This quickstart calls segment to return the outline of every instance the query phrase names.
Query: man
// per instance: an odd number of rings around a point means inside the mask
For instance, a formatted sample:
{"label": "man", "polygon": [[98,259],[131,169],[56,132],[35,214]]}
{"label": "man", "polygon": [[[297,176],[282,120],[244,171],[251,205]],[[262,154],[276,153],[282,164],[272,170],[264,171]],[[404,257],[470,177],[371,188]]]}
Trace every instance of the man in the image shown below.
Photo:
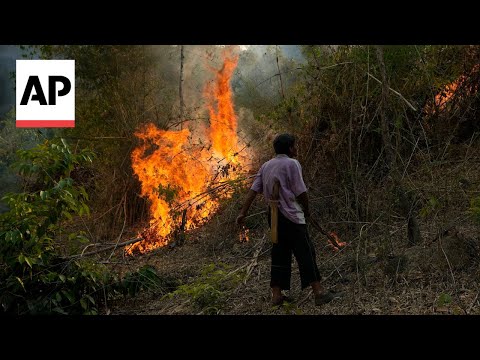
{"label": "man", "polygon": [[297,155],[294,136],[289,134],[281,134],[274,139],[273,146],[277,156],[262,165],[250,189],[244,204],[236,220],[237,224],[242,224],[250,206],[258,193],[262,193],[267,202],[271,199],[274,182],[278,181],[280,185],[279,197],[278,226],[278,242],[273,244],[271,254],[271,274],[272,304],[281,305],[286,298],[282,295],[282,290],[290,290],[292,251],[295,256],[299,267],[302,290],[311,285],[315,298],[315,305],[321,305],[331,301],[334,297],[333,293],[323,291],[320,281],[321,277],[316,262],[315,250],[308,236],[306,221],[310,215],[307,191],[302,175],[301,164],[293,158]]}

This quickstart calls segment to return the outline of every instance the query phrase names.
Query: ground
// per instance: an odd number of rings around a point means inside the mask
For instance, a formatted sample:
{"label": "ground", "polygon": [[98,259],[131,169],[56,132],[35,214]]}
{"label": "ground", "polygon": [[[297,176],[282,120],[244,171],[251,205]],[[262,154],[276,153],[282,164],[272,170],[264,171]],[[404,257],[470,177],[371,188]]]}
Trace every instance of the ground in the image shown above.
{"label": "ground", "polygon": [[448,235],[442,240],[427,245],[428,241],[413,248],[405,246],[396,252],[400,256],[394,257],[360,253],[358,244],[345,239],[347,246],[336,252],[329,246],[325,237],[319,234],[312,236],[317,255],[317,262],[323,277],[322,283],[326,289],[344,292],[343,296],[323,306],[315,306],[311,289],[301,290],[298,266],[293,262],[292,287],[288,295],[291,301],[279,306],[272,306],[269,286],[270,244],[267,231],[262,227],[250,233],[250,239],[247,243],[237,240],[221,243],[211,241],[206,229],[192,232],[183,246],[165,247],[146,254],[123,258],[111,264],[111,268],[121,273],[147,265],[154,267],[160,278],[176,279],[177,285],[186,284],[182,291],[172,294],[173,288],[167,289],[161,284],[134,297],[123,297],[108,303],[103,312],[110,314],[135,315],[179,315],[184,314],[261,315],[329,315],[338,314],[353,315],[376,314],[388,315],[399,314],[480,314],[479,291],[479,267],[476,261],[467,261],[458,266],[452,260],[445,266],[427,266],[426,258],[431,256],[432,262],[437,261],[435,249],[447,249]]}

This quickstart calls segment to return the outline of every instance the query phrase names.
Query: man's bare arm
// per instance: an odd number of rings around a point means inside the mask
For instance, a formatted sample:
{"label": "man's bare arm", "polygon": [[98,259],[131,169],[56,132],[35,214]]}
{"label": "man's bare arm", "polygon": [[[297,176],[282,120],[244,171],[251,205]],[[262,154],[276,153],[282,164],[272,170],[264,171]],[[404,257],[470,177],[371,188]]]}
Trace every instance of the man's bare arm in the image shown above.
{"label": "man's bare arm", "polygon": [[248,193],[243,206],[236,220],[236,224],[241,224],[243,221],[249,209],[257,194],[254,190],[250,189]]}
{"label": "man's bare arm", "polygon": [[306,218],[310,217],[309,201],[308,198],[307,192],[304,192],[297,196],[297,199],[300,205],[301,205],[304,212],[304,214]]}

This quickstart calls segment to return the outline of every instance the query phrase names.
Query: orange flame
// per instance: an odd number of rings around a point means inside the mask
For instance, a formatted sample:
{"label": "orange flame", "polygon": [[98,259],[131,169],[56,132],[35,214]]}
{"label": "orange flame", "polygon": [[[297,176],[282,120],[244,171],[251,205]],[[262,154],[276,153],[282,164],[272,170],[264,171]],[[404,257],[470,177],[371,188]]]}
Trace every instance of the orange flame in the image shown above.
{"label": "orange flame", "polygon": [[[206,90],[207,95],[212,101],[207,105],[209,110],[210,118],[210,137],[212,141],[212,145],[216,156],[227,160],[235,164],[237,163],[235,156],[238,150],[237,145],[237,120],[232,101],[232,91],[230,85],[230,79],[238,62],[238,56],[236,57],[226,57],[223,66],[216,74],[216,86],[213,88],[207,85]],[[217,106],[215,110],[214,104],[216,100]]]}
{"label": "orange flame", "polygon": [[[166,245],[175,231],[179,230],[183,212],[186,211],[186,220],[182,230],[192,229],[206,222],[219,207],[218,197],[231,197],[231,189],[212,183],[220,175],[227,179],[232,179],[233,175],[229,171],[231,164],[242,166],[237,155],[241,141],[237,137],[237,120],[234,110],[230,80],[237,63],[237,59],[226,56],[222,68],[217,71],[214,85],[206,88],[207,102],[211,122],[209,131],[205,132],[212,146],[203,143],[199,138],[202,132],[189,129],[174,131],[161,130],[150,124],[134,134],[144,142],[132,151],[131,157],[133,170],[141,182],[141,195],[150,201],[150,227],[140,235],[145,239],[125,249],[128,255],[138,251],[142,253]],[[220,188],[223,192],[214,197],[215,190]],[[198,138],[197,144],[192,141],[194,136]],[[214,157],[221,157],[220,161]]]}
{"label": "orange flame", "polygon": [[445,107],[447,103],[452,97],[460,84],[464,81],[466,77],[463,74],[460,78],[449,84],[444,87],[443,90],[438,93],[435,97],[434,104],[435,108],[439,110],[443,110]]}
{"label": "orange flame", "polygon": [[242,229],[239,234],[239,238],[240,242],[248,242],[249,240],[249,229],[244,226],[243,225]]}
{"label": "orange flame", "polygon": [[335,232],[330,232],[329,235],[334,238],[335,241],[338,246],[338,247],[330,240],[328,240],[328,244],[332,247],[334,251],[339,251],[339,249],[347,245],[347,243],[345,242],[341,242],[339,237],[338,236]]}
{"label": "orange flame", "polygon": [[468,75],[462,75],[451,83],[444,86],[443,88],[435,97],[433,109],[426,109],[430,113],[435,113],[435,111],[440,111],[445,109],[446,105],[452,98],[458,88],[464,84],[464,82],[468,80],[469,76],[480,70],[480,65],[476,64],[469,73]]}

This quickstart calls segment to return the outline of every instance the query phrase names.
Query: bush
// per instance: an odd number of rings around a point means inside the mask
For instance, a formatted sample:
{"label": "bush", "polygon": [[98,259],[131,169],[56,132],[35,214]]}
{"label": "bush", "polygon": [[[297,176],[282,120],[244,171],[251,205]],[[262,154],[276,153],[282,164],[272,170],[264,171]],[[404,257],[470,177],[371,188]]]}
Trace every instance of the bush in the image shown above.
{"label": "bush", "polygon": [[[9,193],[2,200],[8,204],[10,211],[0,215],[0,282],[2,286],[0,301],[3,311],[21,314],[29,313],[94,314],[98,313],[96,295],[98,290],[112,279],[104,267],[93,263],[68,260],[63,259],[56,248],[55,239],[59,232],[63,223],[75,216],[89,215],[89,209],[86,203],[88,196],[84,188],[75,185],[70,175],[74,168],[92,162],[93,153],[88,150],[83,150],[76,154],[72,153],[64,139],[49,140],[29,150],[16,151],[19,159],[13,166],[25,180],[27,191],[15,194]],[[85,240],[83,233],[71,233],[68,238]]]}

